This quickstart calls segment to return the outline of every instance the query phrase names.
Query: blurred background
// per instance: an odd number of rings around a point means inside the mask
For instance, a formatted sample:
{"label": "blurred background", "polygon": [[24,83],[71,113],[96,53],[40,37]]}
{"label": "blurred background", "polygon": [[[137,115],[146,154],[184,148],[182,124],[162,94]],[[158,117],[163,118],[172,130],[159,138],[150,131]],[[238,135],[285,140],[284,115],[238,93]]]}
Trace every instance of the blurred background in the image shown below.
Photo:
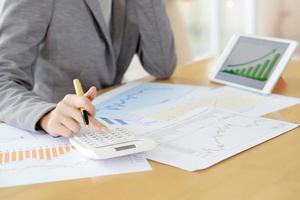
{"label": "blurred background", "polygon": [[[164,0],[171,23],[174,32],[179,66],[201,59],[205,59],[217,57],[222,51],[233,34],[256,34],[264,36],[272,36],[296,40],[300,43],[300,0],[206,0]],[[124,81],[129,81],[140,78],[148,74],[143,70],[137,57],[135,57],[128,71],[125,76]],[[299,47],[292,59],[300,59]],[[1,10],[1,0],[0,1],[0,12]]]}
{"label": "blurred background", "polygon": [[[300,0],[165,0],[167,11],[170,18],[175,37],[179,66],[201,59],[215,58],[220,54],[233,34],[246,34],[251,35],[255,34],[263,36],[271,36],[296,40],[300,43]],[[135,58],[128,72],[125,77],[125,81],[133,80],[147,75],[141,67],[137,58]],[[293,59],[300,59],[299,47],[293,57]]]}

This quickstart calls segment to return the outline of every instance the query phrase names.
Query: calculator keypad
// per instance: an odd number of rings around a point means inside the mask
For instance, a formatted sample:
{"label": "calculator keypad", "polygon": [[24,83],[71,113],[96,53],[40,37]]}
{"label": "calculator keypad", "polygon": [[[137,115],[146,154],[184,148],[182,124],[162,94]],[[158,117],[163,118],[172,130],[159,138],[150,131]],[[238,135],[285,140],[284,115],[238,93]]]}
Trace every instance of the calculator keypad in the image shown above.
{"label": "calculator keypad", "polygon": [[82,128],[81,133],[75,136],[77,140],[78,140],[82,143],[88,146],[92,146],[93,148],[97,148],[110,145],[127,142],[130,141],[135,140],[135,135],[134,137],[133,133],[126,129],[119,127],[115,127],[110,129],[107,133],[98,133],[94,132],[89,129],[85,128]]}

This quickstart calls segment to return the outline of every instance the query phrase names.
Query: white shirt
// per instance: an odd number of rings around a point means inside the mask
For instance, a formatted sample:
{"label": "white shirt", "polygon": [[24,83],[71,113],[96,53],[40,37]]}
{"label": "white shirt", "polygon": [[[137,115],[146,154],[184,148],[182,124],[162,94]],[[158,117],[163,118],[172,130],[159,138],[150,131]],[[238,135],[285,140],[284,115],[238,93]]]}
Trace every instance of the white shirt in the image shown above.
{"label": "white shirt", "polygon": [[105,22],[110,30],[111,15],[112,5],[112,0],[98,0],[100,1],[100,5],[102,12]]}

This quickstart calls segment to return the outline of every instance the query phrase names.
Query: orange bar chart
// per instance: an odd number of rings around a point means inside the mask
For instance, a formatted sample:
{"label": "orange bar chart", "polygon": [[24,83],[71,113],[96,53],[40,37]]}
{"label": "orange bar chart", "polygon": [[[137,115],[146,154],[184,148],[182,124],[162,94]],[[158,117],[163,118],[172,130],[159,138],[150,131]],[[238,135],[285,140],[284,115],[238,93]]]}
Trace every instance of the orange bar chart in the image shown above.
{"label": "orange bar chart", "polygon": [[4,155],[5,155],[4,159],[4,163],[8,163],[9,161],[9,152],[5,152]]}
{"label": "orange bar chart", "polygon": [[57,148],[53,147],[55,148],[52,148],[52,155],[53,157],[57,157],[58,153],[57,155]]}
{"label": "orange bar chart", "polygon": [[39,158],[40,160],[44,160],[44,149],[40,148],[42,149],[39,149],[38,154],[39,154]]}
{"label": "orange bar chart", "polygon": [[[23,151],[19,151],[18,154],[18,160],[23,160],[24,156],[24,152]],[[25,153],[26,155],[26,152]]]}
{"label": "orange bar chart", "polygon": [[13,162],[16,161],[17,157],[17,155],[15,151],[14,150],[11,154],[11,159]]}
{"label": "orange bar chart", "polygon": [[74,150],[74,149],[75,148],[70,145],[64,145],[66,146],[48,147],[44,147],[14,151],[16,150],[10,151],[0,151],[0,165],[3,165],[9,163],[13,163],[18,161],[31,160],[51,160],[59,156],[61,156]]}
{"label": "orange bar chart", "polygon": [[29,159],[30,157],[30,152],[31,151],[27,150],[25,152],[25,159]]}

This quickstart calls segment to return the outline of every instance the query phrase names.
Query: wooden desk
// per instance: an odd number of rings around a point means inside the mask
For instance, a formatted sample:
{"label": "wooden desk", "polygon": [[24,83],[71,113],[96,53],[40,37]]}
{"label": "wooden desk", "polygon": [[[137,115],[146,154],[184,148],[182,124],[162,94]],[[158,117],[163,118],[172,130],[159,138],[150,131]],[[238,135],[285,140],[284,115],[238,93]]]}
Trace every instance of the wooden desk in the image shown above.
{"label": "wooden desk", "polygon": [[[120,200],[125,199],[136,200],[134,199],[143,200],[147,199],[158,200],[177,200],[208,199],[212,200],[219,199],[228,199],[230,200],[241,199],[245,200],[250,199],[274,200],[279,199],[300,199],[300,128],[295,130],[226,160],[208,169],[196,172],[189,172],[154,162],[150,162],[154,170],[149,172],[110,176],[35,185],[18,187],[5,189],[0,189],[0,199],[23,199],[21,200],[46,199],[56,200],[61,199],[87,199]],[[207,79],[207,75],[210,68],[210,63],[201,61],[187,66],[183,68],[178,68],[172,79],[164,82],[195,84],[213,86],[218,86],[215,84],[211,84]],[[292,96],[300,97],[300,62],[291,62],[288,68],[284,74],[284,78],[275,89],[275,93],[285,94]],[[271,118],[285,120],[296,123],[300,123],[300,105],[267,115]]]}

